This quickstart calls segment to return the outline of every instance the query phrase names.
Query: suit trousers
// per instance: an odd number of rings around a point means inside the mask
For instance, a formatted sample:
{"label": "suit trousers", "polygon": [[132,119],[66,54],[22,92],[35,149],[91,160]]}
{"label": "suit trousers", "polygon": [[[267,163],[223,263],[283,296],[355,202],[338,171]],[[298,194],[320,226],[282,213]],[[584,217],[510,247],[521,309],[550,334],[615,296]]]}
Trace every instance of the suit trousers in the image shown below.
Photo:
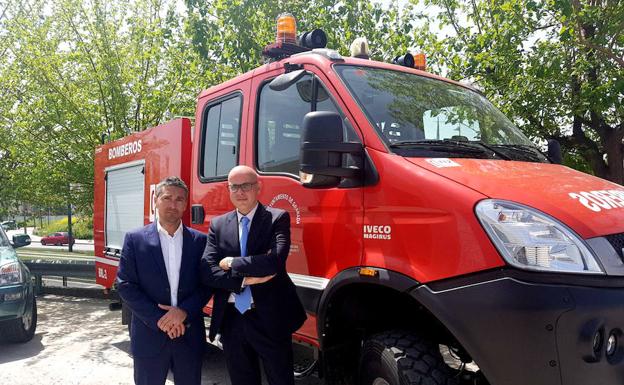
{"label": "suit trousers", "polygon": [[161,385],[165,384],[169,370],[172,370],[175,385],[201,385],[201,371],[203,359],[203,355],[195,353],[187,346],[182,337],[175,340],[168,340],[157,356],[144,358],[134,358],[134,379],[136,385]]}
{"label": "suit trousers", "polygon": [[291,335],[286,335],[279,338],[268,336],[257,316],[256,309],[251,309],[242,314],[236,310],[233,304],[227,304],[223,325],[221,329],[221,342],[223,346],[226,362],[232,385],[261,385],[261,378],[260,363],[262,363],[269,385],[294,385],[293,358]]}

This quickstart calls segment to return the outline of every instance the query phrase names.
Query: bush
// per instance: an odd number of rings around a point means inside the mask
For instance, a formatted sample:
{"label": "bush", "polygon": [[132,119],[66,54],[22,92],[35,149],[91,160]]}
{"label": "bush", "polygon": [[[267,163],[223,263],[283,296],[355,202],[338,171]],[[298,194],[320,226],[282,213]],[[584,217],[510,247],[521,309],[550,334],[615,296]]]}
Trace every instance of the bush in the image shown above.
{"label": "bush", "polygon": [[[74,239],[93,239],[93,224],[92,217],[72,217],[72,231]],[[48,225],[41,228],[37,228],[34,233],[41,236],[56,232],[68,232],[68,222],[67,217],[53,222]]]}

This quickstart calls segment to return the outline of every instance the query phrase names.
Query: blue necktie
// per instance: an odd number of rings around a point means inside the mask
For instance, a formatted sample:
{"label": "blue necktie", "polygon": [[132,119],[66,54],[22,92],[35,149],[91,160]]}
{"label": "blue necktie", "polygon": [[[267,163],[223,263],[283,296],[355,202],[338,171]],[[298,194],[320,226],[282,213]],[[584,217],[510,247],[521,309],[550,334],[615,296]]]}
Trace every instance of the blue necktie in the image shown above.
{"label": "blue necktie", "polygon": [[[250,309],[251,305],[251,290],[249,286],[246,286],[241,292],[240,294],[235,294],[235,306],[238,311],[243,314]],[[244,216],[241,218],[242,230],[240,241],[241,256],[246,256],[247,252],[247,243],[249,230],[248,228],[249,218]]]}

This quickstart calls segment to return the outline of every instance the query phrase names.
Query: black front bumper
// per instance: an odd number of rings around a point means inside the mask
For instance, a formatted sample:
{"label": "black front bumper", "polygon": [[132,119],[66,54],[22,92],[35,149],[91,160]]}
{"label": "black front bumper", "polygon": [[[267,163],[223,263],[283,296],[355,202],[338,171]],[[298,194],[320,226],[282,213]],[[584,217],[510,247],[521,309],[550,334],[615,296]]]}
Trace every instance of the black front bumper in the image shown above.
{"label": "black front bumper", "polygon": [[[604,278],[590,280],[593,286],[578,286],[563,282],[576,281],[574,276],[560,276],[550,281],[534,282],[524,279],[532,274],[520,275],[499,270],[493,273],[486,273],[465,279],[418,287],[410,293],[434,314],[450,331],[471,355],[492,385],[620,385],[624,383],[624,283]],[[605,341],[611,333],[616,334],[618,345],[615,353],[607,358]],[[594,351],[594,335],[602,332],[602,345]],[[602,287],[597,287],[600,282],[607,283]]]}

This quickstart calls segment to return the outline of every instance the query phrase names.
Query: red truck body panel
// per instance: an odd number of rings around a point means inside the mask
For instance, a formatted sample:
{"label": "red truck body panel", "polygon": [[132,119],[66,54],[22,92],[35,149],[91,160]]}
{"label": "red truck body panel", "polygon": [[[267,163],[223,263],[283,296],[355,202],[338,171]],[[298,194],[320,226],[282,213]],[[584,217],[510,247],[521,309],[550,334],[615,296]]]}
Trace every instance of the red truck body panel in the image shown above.
{"label": "red truck body panel", "polygon": [[460,159],[453,160],[460,166],[454,167],[437,168],[424,159],[411,158],[410,162],[482,193],[487,197],[518,202],[538,209],[560,220],[584,238],[589,238],[604,235],[624,232],[624,223],[621,219],[624,212],[624,188],[620,185],[559,165],[551,164],[492,160]]}
{"label": "red truck body panel", "polygon": [[[189,119],[178,119],[166,123],[103,145],[96,148],[95,155],[94,209],[94,246],[96,261],[96,282],[108,289],[113,286],[120,257],[105,253],[106,245],[105,233],[106,203],[106,174],[111,168],[135,164],[144,164],[144,201],[137,205],[136,209],[143,213],[144,224],[150,223],[153,217],[152,200],[153,191],[156,184],[165,177],[171,175],[179,176],[189,185],[190,174],[191,134],[191,124]],[[188,225],[190,217],[188,210],[184,215],[183,222]]]}

